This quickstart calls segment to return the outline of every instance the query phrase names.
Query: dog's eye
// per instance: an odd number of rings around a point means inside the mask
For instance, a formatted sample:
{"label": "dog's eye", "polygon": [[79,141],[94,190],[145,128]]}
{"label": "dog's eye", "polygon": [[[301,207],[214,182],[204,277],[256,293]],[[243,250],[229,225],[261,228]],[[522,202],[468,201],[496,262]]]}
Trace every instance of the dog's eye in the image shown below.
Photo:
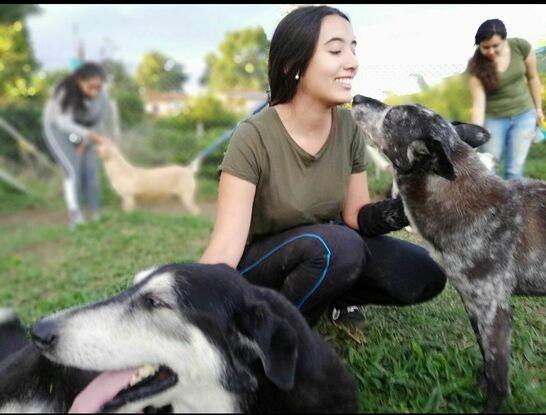
{"label": "dog's eye", "polygon": [[145,299],[147,305],[153,308],[157,308],[168,307],[166,306],[168,305],[161,301],[156,298],[151,296],[146,296]]}

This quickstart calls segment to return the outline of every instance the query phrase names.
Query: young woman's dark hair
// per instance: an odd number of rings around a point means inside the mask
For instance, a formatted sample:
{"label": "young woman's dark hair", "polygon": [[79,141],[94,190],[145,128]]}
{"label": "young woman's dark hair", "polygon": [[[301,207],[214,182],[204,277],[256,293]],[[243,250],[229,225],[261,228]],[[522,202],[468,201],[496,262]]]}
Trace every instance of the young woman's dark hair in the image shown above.
{"label": "young woman's dark hair", "polygon": [[268,74],[270,89],[269,105],[274,105],[291,101],[295,94],[298,82],[295,78],[297,74],[302,75],[305,71],[314,52],[319,37],[322,19],[328,15],[337,15],[350,22],[349,18],[343,13],[335,8],[327,6],[305,6],[296,9],[284,17],[277,26],[271,41],[269,55]]}
{"label": "young woman's dark hair", "polygon": [[[56,95],[63,90],[64,95],[61,101],[61,107],[64,113],[69,109],[73,109],[74,119],[77,121],[85,110],[83,99],[85,98],[77,83],[78,80],[86,80],[95,77],[100,77],[102,81],[106,81],[106,73],[102,67],[95,63],[89,62],[83,64],[71,74],[65,78],[55,87],[54,94]],[[85,124],[90,123],[87,120]]]}
{"label": "young woman's dark hair", "polygon": [[[494,91],[498,86],[498,79],[494,63],[488,59],[483,55],[478,46],[473,56],[468,63],[467,69],[469,73],[476,76],[482,83],[486,91]],[[495,35],[499,35],[503,40],[506,39],[507,35],[506,27],[502,21],[498,19],[490,19],[482,23],[479,27],[475,36],[475,45],[479,45],[482,41],[491,39]]]}

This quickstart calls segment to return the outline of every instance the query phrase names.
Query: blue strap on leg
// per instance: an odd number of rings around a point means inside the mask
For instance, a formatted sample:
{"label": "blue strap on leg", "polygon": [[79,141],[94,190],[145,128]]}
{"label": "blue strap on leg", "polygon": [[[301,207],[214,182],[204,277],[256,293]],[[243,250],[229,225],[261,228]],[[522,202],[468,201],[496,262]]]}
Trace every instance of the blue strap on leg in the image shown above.
{"label": "blue strap on leg", "polygon": [[263,256],[257,261],[240,272],[243,275],[258,266],[262,262],[288,244],[296,240],[307,237],[319,240],[325,249],[327,253],[326,260],[326,264],[322,273],[322,274],[317,282],[297,305],[297,308],[300,309],[306,301],[310,298],[323,282],[326,276],[329,269],[331,254],[331,252],[328,246],[322,237],[314,234],[308,233],[296,236],[286,241],[273,249]]}

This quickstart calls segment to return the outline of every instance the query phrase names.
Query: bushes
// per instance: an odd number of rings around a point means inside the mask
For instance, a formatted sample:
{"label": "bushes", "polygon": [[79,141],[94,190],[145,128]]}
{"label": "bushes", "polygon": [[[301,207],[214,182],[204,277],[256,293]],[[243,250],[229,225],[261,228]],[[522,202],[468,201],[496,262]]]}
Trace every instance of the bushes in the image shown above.
{"label": "bushes", "polygon": [[410,103],[418,103],[431,109],[449,120],[457,120],[465,122],[470,122],[472,104],[467,77],[464,73],[452,76],[445,79],[440,83],[430,87],[418,93],[400,96],[393,95],[384,100],[387,105],[394,105]]}
{"label": "bushes", "polygon": [[[10,124],[41,151],[49,155],[43,136],[42,127],[42,119],[43,103],[28,100],[23,103],[12,103],[4,106],[0,106],[0,116]],[[21,161],[20,155],[15,140],[6,132],[0,129],[0,141],[2,144],[0,147],[0,156],[2,156],[18,162]]]}
{"label": "bushes", "polygon": [[153,135],[150,148],[154,151],[161,151],[166,154],[171,154],[174,162],[182,164],[185,164],[191,161],[197,154],[201,150],[198,139],[194,131],[167,127],[163,126],[157,126],[153,131]]}
{"label": "bushes", "polygon": [[144,104],[138,92],[119,90],[112,91],[112,97],[116,102],[119,113],[121,129],[129,128],[142,121],[144,117]]}
{"label": "bushes", "polygon": [[[457,120],[470,123],[472,102],[468,82],[468,75],[462,73],[446,78],[440,83],[422,91],[414,94],[397,96],[393,95],[384,100],[387,105],[395,105],[409,103],[419,103],[433,110],[449,120]],[[542,101],[542,107],[546,110],[546,73],[539,73],[540,78],[543,86]]]}
{"label": "bushes", "polygon": [[200,122],[205,129],[219,127],[225,127],[233,125],[238,122],[243,115],[235,113],[224,106],[221,100],[210,94],[207,94],[189,98],[187,108],[180,114],[174,117],[162,118],[158,119],[158,124],[182,130],[195,129]]}
{"label": "bushes", "polygon": [[[202,95],[190,99],[186,111],[176,116],[156,119],[152,128],[152,147],[157,150],[161,149],[172,152],[175,162],[185,164],[192,160],[202,151],[218,139],[222,134],[231,129],[243,118],[244,114],[238,114],[226,108],[220,100],[212,95]],[[221,161],[228,142],[225,142],[206,158],[202,164],[199,176],[215,180],[217,179],[217,167]],[[197,126],[200,122],[206,131],[202,137],[197,135]]]}

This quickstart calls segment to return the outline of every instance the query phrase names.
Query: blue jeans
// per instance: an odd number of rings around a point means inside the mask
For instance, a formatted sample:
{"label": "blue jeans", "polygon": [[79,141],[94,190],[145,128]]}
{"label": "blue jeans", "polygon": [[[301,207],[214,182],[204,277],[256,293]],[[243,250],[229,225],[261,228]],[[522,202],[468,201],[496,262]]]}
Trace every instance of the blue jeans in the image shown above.
{"label": "blue jeans", "polygon": [[494,157],[497,163],[497,169],[501,164],[502,157],[504,154],[504,179],[515,179],[523,177],[524,164],[530,148],[534,135],[536,124],[536,113],[534,109],[516,115],[511,117],[499,118],[486,118],[484,126],[491,134],[491,139],[480,147],[480,151],[491,153]]}

